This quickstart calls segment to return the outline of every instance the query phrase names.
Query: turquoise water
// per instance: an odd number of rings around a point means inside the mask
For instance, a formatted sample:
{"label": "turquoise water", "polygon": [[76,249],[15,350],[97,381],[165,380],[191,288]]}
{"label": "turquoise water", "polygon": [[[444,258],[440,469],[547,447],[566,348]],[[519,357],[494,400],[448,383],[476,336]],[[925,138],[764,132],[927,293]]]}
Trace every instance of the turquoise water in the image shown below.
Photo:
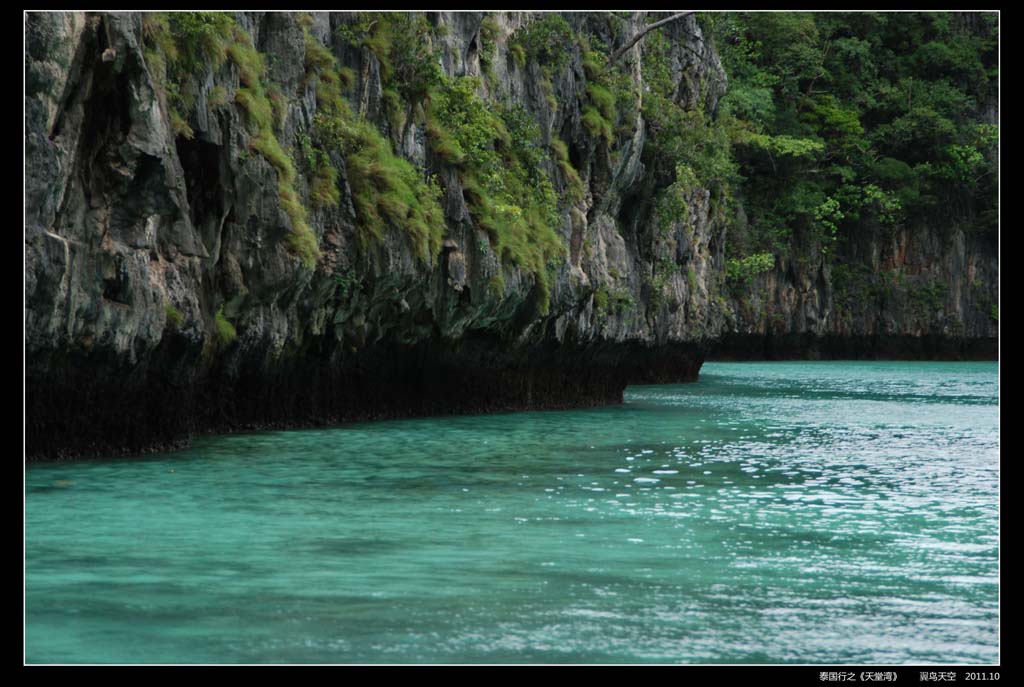
{"label": "turquoise water", "polygon": [[996,363],[799,363],[706,363],[696,384],[630,387],[624,405],[590,410],[390,421],[325,430],[256,433],[199,439],[187,450],[139,459],[32,465],[26,467],[25,659],[34,662],[348,662],[989,663],[998,662],[998,392]]}

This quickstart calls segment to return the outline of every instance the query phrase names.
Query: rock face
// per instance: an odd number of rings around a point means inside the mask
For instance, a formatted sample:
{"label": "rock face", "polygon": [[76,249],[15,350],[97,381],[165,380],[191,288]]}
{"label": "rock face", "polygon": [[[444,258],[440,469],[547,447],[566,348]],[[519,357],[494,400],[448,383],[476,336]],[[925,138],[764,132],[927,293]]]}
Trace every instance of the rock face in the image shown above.
{"label": "rock face", "polygon": [[[368,247],[358,242],[351,188],[341,165],[339,206],[308,211],[321,254],[311,270],[287,247],[291,222],[277,193],[279,172],[253,149],[252,135],[231,95],[240,88],[239,68],[229,61],[198,76],[194,107],[186,119],[191,137],[176,129],[144,45],[142,16],[129,13],[29,13],[26,20],[26,265],[27,453],[29,459],[136,452],[173,446],[196,432],[330,423],[395,415],[563,407],[619,402],[626,383],[695,379],[709,343],[725,325],[725,312],[716,298],[725,232],[704,188],[690,191],[687,215],[673,222],[672,269],[655,299],[649,294],[653,255],[647,226],[652,196],[665,181],[653,178],[642,158],[646,133],[641,111],[606,144],[586,130],[582,119],[586,77],[579,48],[571,45],[568,64],[546,81],[536,62],[515,60],[508,37],[537,16],[497,15],[487,39],[495,52],[477,91],[488,103],[518,102],[538,125],[545,141],[560,136],[584,185],[580,197],[559,204],[563,256],[550,267],[550,303],[541,303],[535,273],[505,264],[503,283],[495,288],[497,261],[488,234],[473,223],[458,176],[428,149],[422,120],[395,131],[382,106],[381,64],[371,49],[351,47],[335,37],[352,15],[316,13],[305,29],[298,14],[237,13],[233,19],[267,58],[267,77],[285,98],[276,136],[284,150],[298,152],[319,108],[314,88],[304,80],[304,29],[356,75],[349,97],[353,110],[390,136],[396,153],[436,175],[443,191],[444,241],[440,253],[420,260],[406,233],[393,226]],[[691,17],[670,28],[672,79],[702,86],[699,92],[680,88],[679,104],[711,110],[726,86],[722,67]],[[483,13],[431,13],[443,71],[450,77],[480,75]],[[569,25],[614,44],[613,26],[598,15],[566,14]],[[645,90],[638,61],[640,46],[628,58],[637,100]],[[298,164],[296,188],[308,208],[310,175]],[[552,164],[547,173],[564,199],[566,182]],[[642,19],[618,19],[618,32],[635,31]]]}
{"label": "rock face", "polygon": [[[820,354],[885,349],[886,337],[911,342],[909,356],[931,340],[969,354],[994,354],[995,322],[987,316],[997,277],[995,250],[954,231],[941,235],[923,228],[850,246],[869,274],[928,286],[916,299],[903,282],[875,303],[850,303],[837,296],[836,277],[813,251],[802,263],[782,263],[741,297],[724,290],[725,206],[705,187],[681,190],[682,212],[655,221],[657,195],[671,185],[644,114],[643,40],[623,58],[615,129],[595,135],[593,73],[581,44],[567,42],[565,63],[548,71],[513,39],[541,17],[535,14],[429,13],[430,39],[445,77],[478,76],[474,94],[495,109],[511,103],[521,105],[545,146],[565,142],[564,163],[549,155],[538,166],[559,196],[555,229],[562,251],[547,263],[547,276],[498,256],[493,236],[475,219],[464,179],[430,142],[428,123],[415,106],[398,119],[385,81],[389,70],[372,46],[340,39],[358,21],[352,14],[235,13],[230,21],[262,55],[276,96],[274,136],[295,166],[294,189],[320,251],[312,264],[294,251],[298,215],[280,186],[288,165],[267,154],[241,107],[248,78],[238,60],[196,67],[190,110],[176,122],[139,13],[28,13],[26,20],[26,217],[25,238],[27,459],[138,453],[173,446],[200,432],[328,424],[392,416],[579,406],[620,402],[627,383],[693,381],[713,343],[722,355]],[[338,168],[336,205],[317,206],[306,146],[323,106],[310,70],[311,41],[327,50],[352,83],[345,97],[354,114],[387,137],[395,153],[438,182],[444,225],[440,248],[423,258],[409,232],[391,224],[369,243],[360,229],[352,169],[340,151],[329,151]],[[711,116],[728,85],[719,59],[692,16],[660,29],[670,45],[664,65],[678,108]],[[643,25],[641,15],[564,14],[573,32],[611,49]]]}
{"label": "rock face", "polygon": [[709,355],[715,359],[787,358],[994,359],[998,358],[998,247],[994,239],[940,223],[892,231],[870,226],[854,240],[841,247],[844,261],[827,264],[818,246],[804,246],[802,258],[778,260],[774,270],[759,276],[739,294],[729,297],[732,313],[727,331]]}

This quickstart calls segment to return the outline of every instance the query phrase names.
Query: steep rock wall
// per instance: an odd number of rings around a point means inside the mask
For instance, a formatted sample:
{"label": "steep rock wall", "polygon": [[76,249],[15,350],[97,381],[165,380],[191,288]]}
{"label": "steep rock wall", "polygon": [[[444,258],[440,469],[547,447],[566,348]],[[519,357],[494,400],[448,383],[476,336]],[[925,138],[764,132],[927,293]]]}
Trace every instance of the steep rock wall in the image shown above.
{"label": "steep rock wall", "polygon": [[[743,181],[734,187],[735,214],[729,227],[726,294],[731,313],[726,332],[709,355],[714,358],[842,358],[995,359],[998,355],[999,250],[998,175],[999,34],[997,14],[981,10],[879,15],[865,12],[790,14],[738,13],[718,16],[719,47],[734,81],[721,108],[767,134],[792,134],[817,151],[800,161],[796,147],[771,151],[739,141],[733,150]],[[789,60],[802,51],[821,62],[797,79],[789,79]],[[932,49],[961,55],[963,75],[950,63],[933,63],[927,56]],[[862,61],[841,45],[870,46]],[[770,96],[762,113],[750,106],[757,94]]]}
{"label": "steep rock wall", "polygon": [[872,358],[909,359],[996,359],[998,355],[998,309],[999,265],[997,239],[939,222],[895,230],[867,226],[862,233],[840,245],[836,259],[828,261],[818,244],[799,246],[799,257],[778,258],[774,269],[758,276],[729,295],[731,313],[726,331],[709,354],[712,359]]}
{"label": "steep rock wall", "polygon": [[[267,152],[244,104],[245,63],[230,59],[196,68],[188,112],[175,112],[140,13],[28,13],[26,20],[26,149],[25,306],[27,453],[29,459],[132,453],[174,446],[197,432],[316,425],[394,416],[576,406],[619,402],[626,383],[692,381],[705,358],[995,358],[998,353],[998,249],[995,238],[934,218],[896,230],[867,225],[826,254],[816,242],[797,237],[789,253],[740,289],[726,281],[724,256],[729,223],[720,189],[682,184],[671,215],[659,214],[659,204],[677,180],[643,104],[653,88],[640,64],[649,41],[641,41],[613,70],[617,113],[607,131],[595,129],[596,86],[607,86],[587,50],[607,55],[645,22],[636,13],[562,15],[573,33],[557,66],[523,52],[521,36],[546,16],[526,13],[429,13],[427,41],[446,80],[474,77],[473,96],[495,113],[517,105],[536,130],[539,150],[564,142],[564,160],[551,149],[536,165],[557,196],[557,252],[548,255],[543,272],[508,255],[481,220],[465,170],[437,145],[422,104],[396,98],[389,66],[374,43],[346,40],[360,20],[353,14],[234,13],[230,19],[266,62],[263,87],[275,91],[273,136],[292,163],[299,212],[279,188],[288,166]],[[311,71],[311,41],[329,52],[348,84],[347,106],[440,191],[440,242],[424,257],[423,242],[393,222],[368,241],[359,199],[359,171],[343,149],[326,151],[336,169],[337,204],[321,205],[308,139],[326,108]],[[728,85],[719,59],[692,17],[660,29],[669,47],[662,64],[674,107],[711,118]],[[311,265],[294,246],[302,222],[307,222],[319,251]]]}
{"label": "steep rock wall", "polygon": [[[543,294],[536,273],[501,259],[472,215],[459,174],[428,146],[427,123],[413,114],[402,123],[389,116],[380,60],[370,48],[348,45],[336,36],[355,19],[347,14],[236,13],[232,19],[267,61],[265,80],[283,96],[275,137],[296,162],[295,187],[320,251],[314,265],[306,265],[288,245],[297,232],[295,210],[282,202],[281,169],[261,153],[236,95],[246,83],[240,65],[228,60],[195,73],[194,105],[182,124],[174,121],[137,13],[29,13],[26,20],[26,264],[27,454],[30,459],[136,452],[173,446],[195,432],[318,424],[395,415],[577,406],[619,401],[626,383],[695,379],[708,344],[723,328],[726,313],[718,297],[725,228],[707,189],[687,189],[687,211],[666,229],[671,240],[654,242],[649,229],[652,197],[672,181],[656,177],[642,159],[647,132],[640,104],[645,89],[637,46],[621,67],[632,81],[635,117],[620,122],[607,142],[584,123],[587,75],[579,45],[568,45],[568,63],[550,75],[515,53],[509,37],[538,17],[524,14],[497,15],[482,35],[483,13],[436,13],[428,16],[446,77],[482,75],[476,94],[490,104],[519,103],[539,128],[545,144],[559,137],[582,181],[582,194],[568,194],[567,174],[549,159],[542,170],[559,194],[557,233],[564,251],[548,265],[550,280]],[[443,245],[423,260],[407,232],[390,225],[376,241],[362,242],[345,160],[332,150],[339,167],[337,208],[311,205],[312,172],[301,165],[303,141],[321,107],[308,75],[307,32],[356,77],[348,98],[353,110],[389,137],[397,154],[437,177],[444,212]],[[666,28],[673,46],[669,67],[680,107],[713,109],[726,84],[721,66],[691,17]],[[642,19],[567,13],[573,31],[615,46],[638,28]],[[672,268],[652,287],[653,265],[658,258]]]}

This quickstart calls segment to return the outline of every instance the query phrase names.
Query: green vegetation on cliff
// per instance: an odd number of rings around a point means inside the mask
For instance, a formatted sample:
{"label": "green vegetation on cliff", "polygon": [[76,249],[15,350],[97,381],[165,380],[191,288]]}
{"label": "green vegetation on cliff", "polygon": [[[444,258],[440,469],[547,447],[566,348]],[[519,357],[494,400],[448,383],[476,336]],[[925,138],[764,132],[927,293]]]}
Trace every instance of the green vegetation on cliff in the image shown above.
{"label": "green vegetation on cliff", "polygon": [[996,127],[988,112],[997,98],[997,16],[993,13],[707,13],[701,18],[713,36],[729,77],[729,91],[721,103],[719,116],[730,135],[742,182],[737,188],[749,221],[730,236],[730,252],[743,256],[761,250],[783,253],[812,241],[828,246],[868,227],[893,228],[926,221],[994,233],[996,226]]}
{"label": "green vegetation on cliff", "polygon": [[566,66],[571,55],[570,51],[574,35],[571,28],[564,18],[557,14],[548,13],[518,29],[511,37],[510,45],[516,49],[517,58],[523,65],[529,60],[535,60],[548,78]]}
{"label": "green vegetation on cliff", "polygon": [[[501,291],[506,267],[533,273],[541,312],[547,312],[554,270],[566,249],[557,230],[572,205],[580,206],[601,170],[570,145],[597,149],[615,167],[643,114],[644,160],[654,180],[644,201],[652,212],[649,231],[651,271],[645,278],[657,301],[680,265],[672,257],[686,238],[670,231],[680,223],[692,234],[688,202],[705,188],[715,217],[732,219],[726,240],[725,281],[736,291],[789,255],[805,262],[819,250],[832,265],[845,262],[843,242],[863,232],[883,232],[928,222],[994,234],[997,214],[996,129],[997,23],[992,13],[703,13],[696,16],[729,76],[722,98],[706,72],[680,63],[679,27],[648,32],[637,50],[610,64],[609,54],[628,39],[629,16],[615,15],[578,21],[552,13],[535,16],[504,37],[509,24],[493,14],[483,16],[476,35],[481,77],[447,75],[441,64],[446,27],[435,15],[369,11],[342,15],[324,46],[309,14],[296,16],[304,41],[304,76],[299,91],[315,91],[316,111],[287,120],[296,95],[269,81],[265,57],[229,12],[148,13],[143,19],[145,52],[171,125],[179,136],[192,139],[195,109],[209,71],[239,74],[234,90],[224,79],[204,96],[212,108],[238,107],[250,134],[250,146],[277,171],[279,201],[291,224],[286,244],[310,268],[321,256],[308,213],[348,212],[348,189],[358,238],[364,249],[393,229],[406,234],[423,262],[436,260],[447,227],[442,202],[451,179],[457,179],[473,223],[486,233],[498,259],[498,273],[489,277],[492,291]],[[507,69],[531,74],[547,100],[515,102],[494,82],[500,43],[507,47]],[[426,134],[426,160],[413,161],[408,142]],[[557,102],[552,94],[570,82],[575,101]],[[936,300],[931,291],[920,297],[906,293],[912,302]],[[562,116],[565,107],[576,108],[570,126]],[[571,160],[592,165],[582,177]],[[641,55],[638,82],[634,55]]]}
{"label": "green vegetation on cliff", "polygon": [[555,230],[559,221],[558,196],[546,171],[552,164],[537,124],[521,106],[505,107],[497,112],[477,95],[478,83],[473,77],[442,78],[441,84],[431,92],[427,111],[428,129],[432,149],[447,163],[457,168],[465,199],[475,222],[487,233],[493,247],[504,263],[528,269],[537,279],[540,310],[547,310],[550,291],[549,261],[563,254],[562,242]]}
{"label": "green vegetation on cliff", "polygon": [[[414,165],[394,153],[391,143],[372,123],[355,115],[341,93],[352,83],[352,77],[339,67],[332,53],[322,45],[305,30],[307,80],[314,83],[318,110],[314,117],[311,145],[308,160],[315,171],[313,187],[314,198],[324,205],[336,205],[338,201],[336,160],[343,160],[347,181],[351,189],[359,237],[365,249],[370,240],[382,240],[385,227],[391,226],[408,233],[420,258],[429,263],[439,251],[446,223],[439,201],[439,189],[433,179],[426,179]],[[370,33],[360,41],[364,46],[373,46],[384,55],[390,54],[391,34]],[[408,61],[393,56],[386,59],[389,73]],[[413,89],[403,88],[401,92],[412,95]]]}
{"label": "green vegetation on cliff", "polygon": [[687,189],[701,187],[709,189],[715,197],[723,197],[736,181],[736,167],[730,152],[730,141],[724,123],[709,111],[706,88],[697,88],[699,95],[694,107],[687,107],[688,103],[677,102],[680,85],[672,79],[671,62],[672,45],[663,33],[655,31],[646,36],[643,50],[642,73],[646,90],[643,99],[643,113],[649,128],[646,158],[661,166],[661,173]]}
{"label": "green vegetation on cliff", "polygon": [[227,346],[237,338],[237,332],[234,325],[225,317],[222,306],[215,315],[215,329],[218,341],[223,346]]}
{"label": "green vegetation on cliff", "polygon": [[[425,125],[428,147],[438,163],[455,168],[468,207],[475,223],[486,232],[501,264],[520,267],[534,274],[538,290],[538,309],[547,312],[550,289],[550,264],[565,251],[555,230],[560,219],[559,199],[548,173],[555,168],[533,116],[518,105],[496,106],[480,97],[481,81],[472,77],[449,77],[441,70],[434,29],[423,16],[394,13],[359,13],[335,32],[346,44],[370,51],[379,61],[386,114],[392,123],[391,134],[396,137],[399,122],[404,123],[410,118]],[[569,31],[564,19],[557,17],[517,36],[516,43],[548,71],[564,67],[568,53],[564,47],[548,48],[541,38]],[[489,72],[499,28],[494,17],[485,17],[480,28],[482,69]],[[582,183],[563,152],[555,149],[557,165],[567,179],[569,198],[582,196]],[[357,207],[363,206],[362,216],[372,216],[371,202],[359,202],[360,191],[354,188]],[[492,278],[494,292],[500,292],[504,281],[500,273]],[[356,159],[356,178],[371,172]],[[386,170],[390,167],[378,158],[372,165],[375,170]],[[393,174],[389,176],[413,179],[411,174]],[[353,159],[345,160],[351,177]],[[366,137],[372,137],[372,126],[367,124]],[[443,227],[443,218],[430,226]]]}
{"label": "green vegetation on cliff", "polygon": [[[195,107],[200,85],[198,78],[210,71],[217,71],[228,59],[238,71],[240,83],[233,100],[245,114],[251,135],[250,146],[264,157],[277,171],[279,200],[292,225],[286,238],[287,244],[307,268],[313,269],[320,255],[317,239],[308,222],[307,212],[295,187],[296,171],[290,154],[281,147],[274,130],[283,122],[283,97],[267,81],[264,56],[256,50],[250,35],[238,25],[230,14],[218,12],[171,12],[167,13],[148,13],[143,16],[144,53],[153,77],[162,91],[171,124],[178,135],[190,140],[194,136],[188,119]],[[214,95],[217,107],[227,103],[227,95],[223,90]]]}
{"label": "green vegetation on cliff", "polygon": [[750,285],[756,275],[769,271],[773,268],[775,263],[774,256],[770,253],[756,253],[742,258],[729,258],[726,263],[726,278],[730,285],[741,290]]}

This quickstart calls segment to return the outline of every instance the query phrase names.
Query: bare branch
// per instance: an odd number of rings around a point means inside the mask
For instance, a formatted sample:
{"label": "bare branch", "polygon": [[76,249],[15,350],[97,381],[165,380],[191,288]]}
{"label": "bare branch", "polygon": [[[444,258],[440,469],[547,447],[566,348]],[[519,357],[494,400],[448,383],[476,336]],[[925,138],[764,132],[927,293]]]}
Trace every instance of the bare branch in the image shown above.
{"label": "bare branch", "polygon": [[609,60],[610,65],[620,58],[649,32],[671,22],[678,20],[695,13],[697,11],[688,11],[676,14],[647,26],[636,34],[612,55]]}

